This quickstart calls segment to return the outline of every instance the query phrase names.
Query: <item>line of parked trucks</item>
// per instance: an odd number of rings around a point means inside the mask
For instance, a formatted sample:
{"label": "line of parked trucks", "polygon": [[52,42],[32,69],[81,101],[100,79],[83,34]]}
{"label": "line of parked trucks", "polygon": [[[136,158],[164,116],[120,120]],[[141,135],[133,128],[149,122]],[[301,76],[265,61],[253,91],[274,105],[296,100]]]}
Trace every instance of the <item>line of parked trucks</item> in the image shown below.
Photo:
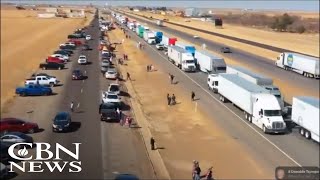
{"label": "line of parked trucks", "polygon": [[[207,84],[209,89],[219,94],[219,99],[223,102],[230,102],[243,111],[245,119],[262,129],[266,133],[285,133],[287,130],[287,126],[283,117],[287,117],[288,114],[292,114],[290,120],[299,126],[299,133],[308,139],[312,139],[319,142],[319,106],[320,100],[313,97],[293,97],[293,101],[292,108],[285,106],[284,99],[278,87],[274,85],[272,79],[238,66],[227,66],[223,58],[203,50],[196,50],[195,46],[183,44],[173,37],[168,37],[158,30],[152,31],[147,27],[135,21],[129,27],[133,26],[131,30],[135,31],[137,35],[145,40],[149,44],[157,44],[156,48],[161,47],[167,51],[168,60],[185,72],[193,72],[199,70],[208,74]],[[300,73],[307,77],[319,78],[319,61],[317,58],[291,53],[281,53],[275,64],[280,67]],[[121,23],[126,24],[124,16],[113,12],[112,15],[118,19],[124,19]],[[150,39],[148,35],[143,34],[150,34]]]}

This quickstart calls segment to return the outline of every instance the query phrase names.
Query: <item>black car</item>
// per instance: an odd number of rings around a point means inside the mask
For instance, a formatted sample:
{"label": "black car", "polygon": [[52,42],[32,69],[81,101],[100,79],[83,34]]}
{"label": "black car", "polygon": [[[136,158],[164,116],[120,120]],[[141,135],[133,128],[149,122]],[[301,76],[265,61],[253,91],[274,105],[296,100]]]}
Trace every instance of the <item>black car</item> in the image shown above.
{"label": "black car", "polygon": [[64,55],[71,56],[71,53],[69,51],[63,50],[57,50],[56,52],[55,50],[53,54],[60,54]]}
{"label": "black car", "polygon": [[71,117],[69,113],[67,112],[59,112],[59,114],[58,112],[53,120],[53,122],[52,131],[55,132],[59,132],[68,131],[70,127],[71,121]]}
{"label": "black car", "polygon": [[67,38],[70,39],[75,39],[82,38],[81,34],[70,34],[72,35],[68,35]]}
{"label": "black car", "polygon": [[85,77],[82,72],[81,70],[77,69],[73,71],[72,74],[72,80],[83,80]]}
{"label": "black car", "polygon": [[55,70],[59,70],[64,69],[65,65],[64,67],[64,64],[57,63],[53,62],[48,62],[46,63],[42,63],[39,65],[39,69],[40,68],[44,70],[50,69]]}
{"label": "black car", "polygon": [[68,45],[63,45],[58,47],[61,49],[75,50],[76,48],[76,46]]}
{"label": "black car", "polygon": [[222,53],[231,53],[231,49],[228,47],[222,47],[221,50]]}
{"label": "black car", "polygon": [[100,103],[99,109],[99,113],[101,116],[100,120],[103,121],[119,120],[119,117],[116,110],[117,110],[118,106],[116,104],[112,103],[102,103],[101,105]]}
{"label": "black car", "polygon": [[89,45],[85,44],[82,46],[82,50],[92,50]]}

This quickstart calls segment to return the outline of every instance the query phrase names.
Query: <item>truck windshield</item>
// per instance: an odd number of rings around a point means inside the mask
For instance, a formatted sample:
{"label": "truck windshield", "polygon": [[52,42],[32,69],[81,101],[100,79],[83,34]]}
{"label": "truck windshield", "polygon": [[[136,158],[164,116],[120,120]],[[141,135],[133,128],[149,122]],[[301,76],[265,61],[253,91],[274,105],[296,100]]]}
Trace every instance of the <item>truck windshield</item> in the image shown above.
{"label": "truck windshield", "polygon": [[264,115],[267,116],[281,116],[281,110],[264,110]]}
{"label": "truck windshield", "polygon": [[194,63],[194,60],[186,60],[186,63],[190,64],[188,63]]}
{"label": "truck windshield", "polygon": [[226,67],[217,67],[217,70],[223,71],[221,70],[226,70]]}

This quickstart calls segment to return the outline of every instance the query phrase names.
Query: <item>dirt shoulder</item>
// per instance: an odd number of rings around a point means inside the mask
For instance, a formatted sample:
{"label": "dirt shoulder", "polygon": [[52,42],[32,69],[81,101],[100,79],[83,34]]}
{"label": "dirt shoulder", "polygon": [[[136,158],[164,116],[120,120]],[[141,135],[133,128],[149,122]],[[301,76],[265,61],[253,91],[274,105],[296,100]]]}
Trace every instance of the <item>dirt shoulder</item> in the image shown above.
{"label": "dirt shoulder", "polygon": [[[191,174],[192,160],[199,160],[204,172],[209,166],[214,166],[214,170],[215,178],[224,178],[222,179],[235,178],[271,178],[266,172],[260,171],[263,169],[262,165],[256,163],[240,144],[223,132],[223,130],[214,123],[205,113],[200,110],[194,111],[195,105],[190,99],[189,94],[177,86],[169,85],[168,74],[163,68],[153,72],[146,72],[146,64],[152,64],[152,60],[144,53],[136,48],[136,42],[126,39],[121,31],[117,29],[110,33],[111,41],[125,40],[121,46],[129,57],[127,64],[121,67],[122,74],[130,73],[133,80],[124,82],[127,87],[132,87],[132,89],[128,88],[132,101],[139,105],[145,118],[138,119],[144,123],[141,129],[148,128],[155,139],[158,148],[156,152],[152,150],[151,154],[159,152],[172,179],[187,179],[191,178]],[[167,106],[166,96],[168,92],[178,95],[177,99],[179,104],[172,106]],[[154,164],[158,163],[157,159],[152,159]],[[133,107],[136,114],[135,105]]]}
{"label": "dirt shoulder", "polygon": [[[151,16],[155,18],[163,19],[165,18],[174,23],[181,24],[192,27],[196,27],[200,29],[205,29],[209,31],[221,34],[240,38],[285,49],[289,49],[293,51],[301,52],[315,56],[319,56],[319,41],[316,39],[319,39],[319,34],[308,34],[286,33],[282,33],[270,31],[251,28],[228,24],[224,24],[223,29],[215,28],[213,24],[208,22],[204,22],[197,20],[190,20],[190,22],[185,22],[185,18],[166,15],[155,14],[147,12],[135,12],[136,14],[143,15],[149,17]],[[213,41],[221,42],[231,47],[246,49],[250,48],[252,52],[258,55],[266,57],[275,60],[275,58],[278,54],[272,51],[266,50],[262,48],[259,48],[234,41],[216,37],[212,35],[210,35],[171,24],[165,23],[164,25],[193,35],[197,35],[203,38],[209,39]]]}
{"label": "dirt shoulder", "polygon": [[48,19],[40,19],[32,16],[36,13],[32,11],[6,10],[1,10],[1,22],[1,75],[1,108],[3,109],[6,104],[10,102],[10,100],[14,95],[14,91],[17,86],[22,84],[24,79],[34,72],[38,67],[39,63],[43,62],[46,57],[56,50],[60,43],[62,43],[67,40],[67,35],[72,32],[77,28],[82,27],[90,23],[93,17],[93,14],[88,15],[86,19],[73,19],[69,18],[65,19],[60,18]]}

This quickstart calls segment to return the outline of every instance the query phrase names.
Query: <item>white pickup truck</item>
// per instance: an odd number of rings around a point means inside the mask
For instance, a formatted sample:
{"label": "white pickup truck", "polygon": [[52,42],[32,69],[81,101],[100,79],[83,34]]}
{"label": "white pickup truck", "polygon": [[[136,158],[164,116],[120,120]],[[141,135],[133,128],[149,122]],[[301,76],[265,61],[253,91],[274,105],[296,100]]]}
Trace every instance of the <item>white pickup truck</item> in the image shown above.
{"label": "white pickup truck", "polygon": [[58,84],[61,81],[58,81],[55,77],[41,76],[37,76],[33,78],[26,79],[25,84],[26,85],[35,84],[39,84],[45,86],[50,86],[52,87]]}

